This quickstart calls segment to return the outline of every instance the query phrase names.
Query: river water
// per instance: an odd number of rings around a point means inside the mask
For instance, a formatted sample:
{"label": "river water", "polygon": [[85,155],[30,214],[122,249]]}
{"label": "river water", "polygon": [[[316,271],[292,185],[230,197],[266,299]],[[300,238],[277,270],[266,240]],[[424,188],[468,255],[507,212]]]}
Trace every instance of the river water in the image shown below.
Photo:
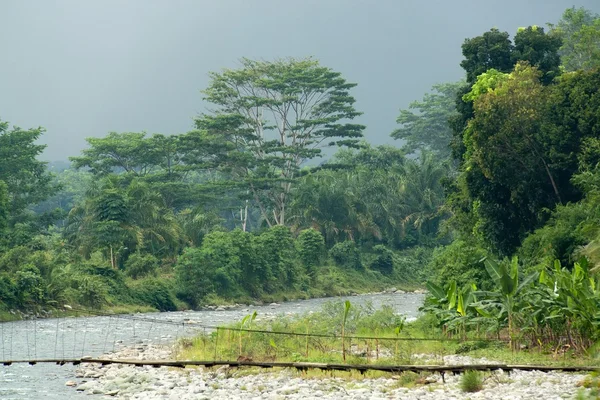
{"label": "river water", "polygon": [[[280,315],[300,314],[320,309],[324,303],[334,300],[350,300],[353,305],[362,305],[370,303],[376,308],[382,305],[390,305],[398,313],[410,317],[416,317],[424,299],[424,294],[395,294],[362,295],[349,297],[313,299],[283,303],[279,305],[256,306],[225,310],[170,312],[115,316],[73,317],[0,323],[1,360],[44,359],[66,359],[100,355],[123,347],[141,343],[170,344],[178,338],[192,336],[205,330],[204,325],[215,326],[237,321],[255,310],[259,318]],[[76,367],[70,364],[61,366],[54,364],[14,364],[10,366],[0,365],[0,399],[62,399],[85,396],[64,385],[67,381],[74,378]]]}

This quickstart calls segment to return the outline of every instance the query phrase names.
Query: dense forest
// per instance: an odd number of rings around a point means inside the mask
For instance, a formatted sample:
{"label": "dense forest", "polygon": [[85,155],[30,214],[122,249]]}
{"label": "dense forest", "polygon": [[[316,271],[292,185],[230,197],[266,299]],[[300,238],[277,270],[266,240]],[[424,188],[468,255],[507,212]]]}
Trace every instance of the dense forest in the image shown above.
{"label": "dense forest", "polygon": [[65,163],[47,163],[39,160],[45,146],[37,144],[44,128],[24,129],[0,121],[0,314],[7,318],[13,310],[35,313],[68,304],[91,308],[138,307],[171,310],[232,302],[272,301],[375,290],[392,287],[415,288],[427,286],[431,295],[426,306],[442,327],[465,332],[472,326],[522,327],[525,335],[567,331],[575,346],[595,338],[600,314],[600,281],[596,276],[600,245],[600,17],[584,9],[571,8],[553,26],[520,28],[513,37],[494,28],[462,44],[464,80],[439,84],[397,116],[398,127],[391,135],[400,146],[373,146],[363,139],[364,126],[353,122],[360,114],[351,91],[357,85],[312,58],[268,61],[241,60],[240,68],[210,73],[211,83],[201,92],[211,111],[197,116],[189,132],[171,135],[113,131],[103,138],[87,138],[88,147]]}

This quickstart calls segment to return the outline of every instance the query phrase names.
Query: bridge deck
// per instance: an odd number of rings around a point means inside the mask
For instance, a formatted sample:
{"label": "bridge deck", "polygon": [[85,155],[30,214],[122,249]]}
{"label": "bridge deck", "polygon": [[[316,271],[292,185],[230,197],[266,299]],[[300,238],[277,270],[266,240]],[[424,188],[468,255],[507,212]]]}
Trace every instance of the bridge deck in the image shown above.
{"label": "bridge deck", "polygon": [[573,372],[585,372],[600,371],[600,367],[590,366],[554,366],[532,365],[490,364],[456,365],[382,365],[360,364],[340,364],[297,362],[265,362],[243,361],[218,361],[172,360],[146,360],[124,359],[100,359],[83,357],[79,359],[50,359],[28,360],[10,360],[0,361],[2,365],[8,366],[17,363],[26,363],[33,365],[40,363],[51,363],[60,365],[69,364],[77,365],[87,363],[95,363],[104,365],[113,364],[120,364],[138,366],[167,367],[185,368],[187,366],[195,366],[212,367],[219,366],[242,367],[279,368],[295,368],[299,370],[316,369],[326,370],[349,371],[353,370],[363,372],[367,371],[398,372],[436,372],[443,373],[447,372],[458,373],[468,370],[478,370],[482,371],[497,370],[502,370],[506,371],[519,370],[531,371],[536,370],[546,372],[554,371]]}

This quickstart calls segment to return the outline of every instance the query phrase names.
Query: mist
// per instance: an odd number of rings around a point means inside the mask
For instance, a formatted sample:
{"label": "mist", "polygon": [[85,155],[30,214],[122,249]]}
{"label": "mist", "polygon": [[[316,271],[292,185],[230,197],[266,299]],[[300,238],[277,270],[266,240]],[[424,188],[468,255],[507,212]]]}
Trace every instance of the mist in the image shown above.
{"label": "mist", "polygon": [[314,57],[324,65],[341,72],[348,81],[359,83],[353,92],[357,100],[357,108],[364,113],[357,121],[367,126],[366,140],[375,144],[395,143],[388,135],[395,127],[399,109],[420,98],[433,84],[458,80],[464,75],[458,64],[462,58],[460,47],[465,38],[476,36],[493,27],[514,34],[518,27],[557,21],[566,8],[574,6],[600,12],[598,0],[565,1],[559,0],[504,1],[500,7],[497,2],[469,0],[406,1],[312,0],[289,2],[266,0],[251,2],[243,0],[213,1],[104,0],[100,1],[59,0],[51,1],[20,0],[0,2],[0,45],[4,59],[0,66],[0,119],[25,128],[43,126],[48,130],[41,140],[48,146],[42,158],[49,160],[63,160],[78,153],[86,146],[85,138],[103,136],[111,131],[173,134],[190,131],[195,116],[207,109],[200,91],[208,85],[208,72],[237,67],[240,57],[270,60],[285,57]]}

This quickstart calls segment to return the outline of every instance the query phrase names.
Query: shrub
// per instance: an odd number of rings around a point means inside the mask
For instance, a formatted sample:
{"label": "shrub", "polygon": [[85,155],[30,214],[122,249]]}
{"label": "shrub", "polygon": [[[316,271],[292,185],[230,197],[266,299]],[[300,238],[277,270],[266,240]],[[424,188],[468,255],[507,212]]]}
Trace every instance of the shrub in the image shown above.
{"label": "shrub", "polygon": [[393,273],[394,265],[394,259],[393,252],[385,247],[384,245],[377,245],[373,247],[373,252],[375,253],[375,257],[371,263],[370,268],[376,271],[378,271],[385,275],[390,275]]}
{"label": "shrub", "polygon": [[82,275],[74,278],[76,299],[78,303],[84,306],[97,309],[101,308],[103,304],[105,304],[107,300],[107,290],[101,278],[97,276]]}
{"label": "shrub", "polygon": [[125,264],[125,274],[133,279],[137,279],[148,276],[155,276],[159,265],[157,258],[150,254],[143,255],[139,253],[133,253],[127,260]]}
{"label": "shrub", "polygon": [[194,308],[198,306],[206,295],[214,292],[213,278],[214,276],[214,270],[207,260],[209,256],[205,249],[189,248],[178,258],[175,268],[176,283],[177,291],[176,293],[177,297],[184,301]]}
{"label": "shrub", "polygon": [[437,280],[440,285],[446,287],[451,281],[455,281],[460,288],[466,284],[476,283],[479,288],[486,289],[492,286],[491,282],[481,260],[488,255],[487,251],[474,244],[461,240],[456,240],[451,245],[435,248],[429,267],[432,275],[437,276]]}
{"label": "shrub", "polygon": [[315,267],[321,264],[324,253],[325,245],[323,235],[319,232],[313,229],[306,229],[300,233],[297,239],[297,245],[300,258],[303,264],[306,268],[309,275],[314,279],[316,271],[315,272]]}
{"label": "shrub", "polygon": [[135,281],[130,285],[135,299],[145,305],[151,306],[161,311],[174,311],[177,309],[173,295],[167,283],[155,278],[146,278],[146,279]]}
{"label": "shrub", "polygon": [[336,264],[342,267],[348,268],[352,268],[358,270],[362,270],[363,268],[360,253],[356,245],[353,241],[343,241],[345,242],[340,242],[333,246],[330,251],[330,255]]}
{"label": "shrub", "polygon": [[15,273],[15,284],[17,291],[19,302],[24,306],[33,306],[41,304],[44,299],[44,289],[43,280],[38,269],[33,265],[27,264]]}
{"label": "shrub", "polygon": [[18,290],[11,278],[6,274],[0,274],[0,309],[5,309],[12,308],[17,306],[17,296]]}
{"label": "shrub", "polygon": [[258,265],[264,269],[263,273],[268,278],[263,283],[265,291],[272,293],[279,290],[288,288],[298,281],[300,273],[297,267],[297,255],[294,240],[289,228],[282,226],[274,226],[256,237],[255,244],[255,249],[259,258]]}
{"label": "shrub", "polygon": [[109,263],[101,257],[98,253],[94,253],[91,259],[84,262],[78,263],[72,266],[73,273],[80,275],[88,275],[96,277],[102,284],[106,290],[106,295],[111,297],[118,302],[125,303],[131,302],[132,298],[129,290],[125,282],[124,274],[120,271],[111,267]]}
{"label": "shrub", "polygon": [[478,371],[472,370],[468,370],[462,375],[460,383],[460,387],[463,392],[467,392],[471,393],[480,391],[483,387],[483,380],[482,373]]}

